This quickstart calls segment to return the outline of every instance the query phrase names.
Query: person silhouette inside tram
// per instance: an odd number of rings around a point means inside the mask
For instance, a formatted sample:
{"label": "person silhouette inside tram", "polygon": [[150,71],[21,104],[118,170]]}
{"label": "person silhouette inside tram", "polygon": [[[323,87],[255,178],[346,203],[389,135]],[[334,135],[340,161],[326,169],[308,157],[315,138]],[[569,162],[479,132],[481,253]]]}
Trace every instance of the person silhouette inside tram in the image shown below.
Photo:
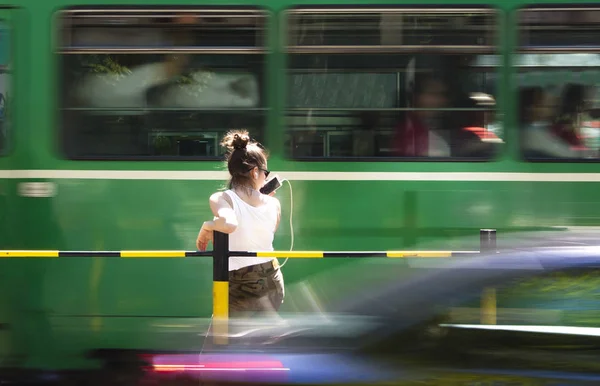
{"label": "person silhouette inside tram", "polygon": [[395,131],[394,144],[394,152],[396,156],[407,157],[445,157],[450,156],[450,147],[448,143],[438,132],[442,129],[443,121],[443,113],[437,109],[447,107],[448,103],[447,88],[445,83],[441,78],[431,74],[416,73],[412,89],[408,89],[408,101],[407,106],[416,110],[403,111]]}
{"label": "person silhouette inside tram", "polygon": [[[570,140],[559,134],[561,128],[557,126],[553,126],[557,104],[555,98],[547,92],[542,87],[537,86],[533,87],[527,87],[520,90],[519,105],[519,116],[518,116],[523,146],[523,152],[526,157],[545,157],[568,158],[578,157],[580,154],[578,150],[572,148]],[[569,135],[566,129],[563,133]]]}
{"label": "person silhouette inside tram", "polygon": [[493,117],[492,112],[495,106],[495,100],[491,95],[483,93],[471,93],[467,94],[461,93],[454,104],[459,110],[449,111],[445,112],[448,131],[447,137],[451,148],[451,155],[454,157],[490,157],[497,149],[497,145],[502,142],[495,133],[488,129],[488,125]]}
{"label": "person silhouette inside tram", "polygon": [[589,109],[589,105],[588,101],[591,97],[593,89],[580,84],[567,84],[563,90],[561,97],[559,113],[555,123],[552,127],[553,133],[570,145],[573,150],[584,151],[586,148],[584,140],[581,134],[581,130],[585,114]]}

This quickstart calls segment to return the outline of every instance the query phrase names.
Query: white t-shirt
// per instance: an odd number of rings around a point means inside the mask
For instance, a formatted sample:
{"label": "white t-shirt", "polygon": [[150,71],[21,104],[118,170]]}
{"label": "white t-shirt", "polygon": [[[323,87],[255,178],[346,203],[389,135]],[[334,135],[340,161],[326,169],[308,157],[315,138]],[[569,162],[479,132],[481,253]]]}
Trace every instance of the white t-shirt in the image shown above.
{"label": "white t-shirt", "polygon": [[[266,204],[256,207],[250,205],[241,199],[233,190],[228,190],[224,192],[230,197],[233,204],[233,209],[238,221],[238,225],[235,231],[229,234],[229,251],[246,251],[250,252],[261,251],[273,251],[273,246],[274,234],[276,229],[278,217],[278,206],[274,198],[266,196]],[[275,259],[273,258],[241,257],[231,256],[229,260],[229,271],[236,270],[247,266],[265,263]]]}

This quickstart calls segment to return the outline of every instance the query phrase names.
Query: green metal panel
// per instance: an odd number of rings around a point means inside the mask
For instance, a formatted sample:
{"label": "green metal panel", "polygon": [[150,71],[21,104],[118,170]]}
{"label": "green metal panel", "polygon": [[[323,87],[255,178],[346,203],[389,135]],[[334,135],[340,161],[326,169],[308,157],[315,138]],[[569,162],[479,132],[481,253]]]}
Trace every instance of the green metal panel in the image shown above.
{"label": "green metal panel", "polygon": [[[14,89],[15,75],[19,73],[14,71],[19,62],[15,57],[22,52],[16,47],[20,37],[15,31],[15,27],[19,20],[17,11],[0,6],[0,170],[9,170],[15,168],[17,164],[15,149],[16,137],[14,130],[15,117],[14,100]],[[19,293],[16,289],[20,285],[26,285],[27,281],[19,280],[24,277],[20,272],[13,270],[14,266],[10,263],[3,266],[0,273],[0,324],[0,366],[10,366],[13,358],[25,352],[23,337],[26,331],[21,326],[24,321],[20,316],[18,312]],[[10,248],[19,245],[17,228],[18,210],[16,200],[16,185],[12,180],[0,179],[0,248]]]}

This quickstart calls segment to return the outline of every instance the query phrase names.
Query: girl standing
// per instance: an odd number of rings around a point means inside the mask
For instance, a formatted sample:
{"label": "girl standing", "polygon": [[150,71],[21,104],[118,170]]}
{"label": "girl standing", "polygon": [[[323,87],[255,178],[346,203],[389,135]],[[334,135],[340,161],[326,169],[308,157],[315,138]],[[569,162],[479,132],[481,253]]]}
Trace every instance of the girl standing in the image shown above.
{"label": "girl standing", "polygon": [[[204,251],[213,238],[213,230],[229,234],[229,251],[272,251],[274,235],[279,225],[281,213],[279,201],[271,195],[264,195],[258,191],[265,183],[269,174],[267,163],[268,156],[264,148],[257,142],[250,139],[247,131],[230,131],[221,142],[228,150],[226,157],[230,178],[227,191],[212,194],[209,201],[214,216],[213,220],[204,222],[197,238],[196,245],[199,251]],[[229,316],[249,316],[258,312],[276,313],[283,302],[285,286],[277,258],[238,257],[232,256],[229,260]]]}

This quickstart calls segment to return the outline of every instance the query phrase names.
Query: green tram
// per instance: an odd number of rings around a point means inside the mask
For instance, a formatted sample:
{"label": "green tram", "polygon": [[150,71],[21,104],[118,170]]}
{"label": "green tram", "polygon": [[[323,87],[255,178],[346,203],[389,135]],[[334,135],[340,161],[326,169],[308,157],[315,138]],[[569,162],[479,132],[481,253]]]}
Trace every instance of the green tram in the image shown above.
{"label": "green tram", "polygon": [[[0,249],[87,250],[193,250],[201,222],[210,217],[208,195],[223,187],[226,177],[219,140],[228,129],[246,128],[270,150],[269,169],[290,180],[277,193],[285,213],[276,240],[277,249],[316,250],[478,249],[478,229],[491,226],[499,231],[499,244],[517,232],[600,225],[600,201],[598,194],[600,147],[596,124],[594,85],[600,80],[600,4],[508,0],[481,2],[380,0],[376,5],[369,1],[197,1],[131,0],[125,3],[113,0],[0,0],[0,78]],[[0,362],[2,366],[73,368],[95,365],[81,353],[94,348],[194,349],[211,316],[211,259],[83,259],[5,259],[0,261]],[[522,88],[540,86],[548,97],[537,108],[552,112],[554,121],[561,119],[566,87],[573,84],[586,86],[574,119],[585,148],[572,156],[544,154],[534,139],[537,152],[529,152],[520,112]],[[288,261],[283,270],[290,293],[282,311],[297,311],[293,290],[313,276],[355,264],[348,261]],[[398,131],[407,117],[417,113],[433,128],[418,152],[398,153]]]}

